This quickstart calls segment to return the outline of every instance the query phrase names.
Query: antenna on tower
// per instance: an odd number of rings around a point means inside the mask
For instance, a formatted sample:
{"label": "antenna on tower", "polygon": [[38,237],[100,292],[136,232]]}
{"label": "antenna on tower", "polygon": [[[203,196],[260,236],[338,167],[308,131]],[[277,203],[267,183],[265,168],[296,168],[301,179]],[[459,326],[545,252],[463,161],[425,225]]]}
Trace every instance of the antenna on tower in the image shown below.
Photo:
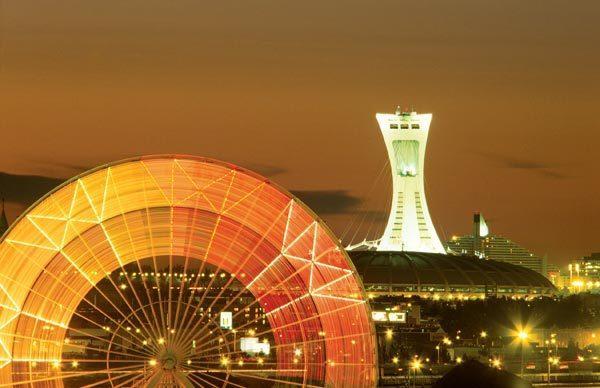
{"label": "antenna on tower", "polygon": [[401,115],[402,111],[401,106],[399,105],[397,105],[395,112],[395,113],[397,116]]}

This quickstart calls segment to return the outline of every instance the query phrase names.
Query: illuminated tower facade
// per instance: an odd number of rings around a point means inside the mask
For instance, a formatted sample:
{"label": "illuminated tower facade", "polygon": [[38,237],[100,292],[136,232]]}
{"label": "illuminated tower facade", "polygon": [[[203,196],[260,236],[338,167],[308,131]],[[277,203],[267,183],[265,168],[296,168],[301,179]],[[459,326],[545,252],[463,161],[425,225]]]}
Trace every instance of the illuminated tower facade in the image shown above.
{"label": "illuminated tower facade", "polygon": [[444,249],[437,235],[428,210],[424,187],[424,165],[427,140],[432,115],[413,112],[402,112],[398,109],[395,114],[378,113],[376,117],[382,133],[390,160],[393,184],[393,195],[389,219],[384,233],[377,249],[381,251],[412,251],[445,253]]}

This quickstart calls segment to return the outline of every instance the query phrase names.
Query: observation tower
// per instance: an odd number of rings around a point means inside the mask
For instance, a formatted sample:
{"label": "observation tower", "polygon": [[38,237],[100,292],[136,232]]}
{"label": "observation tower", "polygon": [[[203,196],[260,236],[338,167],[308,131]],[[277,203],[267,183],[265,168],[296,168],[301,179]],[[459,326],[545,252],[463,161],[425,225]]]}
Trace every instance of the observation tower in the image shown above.
{"label": "observation tower", "polygon": [[403,112],[398,108],[394,114],[378,113],[376,117],[385,142],[390,161],[393,185],[393,194],[390,213],[385,231],[377,247],[378,251],[402,251],[446,253],[437,235],[428,210],[424,187],[424,167],[426,147],[432,114],[419,114],[415,112]]}

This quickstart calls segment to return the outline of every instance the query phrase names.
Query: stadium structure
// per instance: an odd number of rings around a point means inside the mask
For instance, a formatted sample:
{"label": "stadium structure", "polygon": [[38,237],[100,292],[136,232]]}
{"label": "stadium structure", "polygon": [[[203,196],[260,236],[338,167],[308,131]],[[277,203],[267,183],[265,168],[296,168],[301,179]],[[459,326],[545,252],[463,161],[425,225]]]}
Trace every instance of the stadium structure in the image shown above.
{"label": "stadium structure", "polygon": [[424,182],[425,151],[432,115],[413,112],[403,112],[399,107],[394,114],[377,113],[376,117],[387,149],[391,171],[393,192],[388,222],[381,238],[373,241],[365,241],[346,247],[371,297],[384,296],[418,296],[436,299],[477,299],[489,296],[530,297],[554,294],[556,290],[549,280],[535,271],[507,263],[467,255],[459,256],[446,253],[438,237],[427,207]]}
{"label": "stadium structure", "polygon": [[325,224],[293,195],[263,177],[229,164],[195,157],[167,155],[131,159],[103,166],[75,177],[42,198],[13,223],[0,241],[0,386],[68,387],[97,386],[300,386],[371,387],[377,383],[375,334],[366,295],[351,260]]}

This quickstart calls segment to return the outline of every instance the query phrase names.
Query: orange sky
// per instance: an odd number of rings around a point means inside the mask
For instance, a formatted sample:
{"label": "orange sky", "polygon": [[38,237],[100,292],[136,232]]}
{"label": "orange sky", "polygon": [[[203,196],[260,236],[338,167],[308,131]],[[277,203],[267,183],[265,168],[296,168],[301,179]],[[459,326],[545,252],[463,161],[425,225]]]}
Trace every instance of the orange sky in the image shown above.
{"label": "orange sky", "polygon": [[[514,240],[555,263],[600,250],[600,119],[597,112],[600,99],[600,2],[596,1],[404,1],[176,1],[0,1],[0,172],[65,178],[97,164],[134,155],[157,153],[187,153],[231,161],[264,173],[291,190],[302,190],[318,202],[323,195],[339,206],[321,213],[339,235],[361,207],[381,215],[389,194],[385,183],[377,185],[368,201],[365,197],[386,157],[374,115],[376,111],[392,111],[397,104],[433,113],[426,167],[428,204],[440,236],[470,233],[471,213],[480,210],[490,221],[492,231]],[[23,208],[14,198],[8,206],[11,219]]]}

